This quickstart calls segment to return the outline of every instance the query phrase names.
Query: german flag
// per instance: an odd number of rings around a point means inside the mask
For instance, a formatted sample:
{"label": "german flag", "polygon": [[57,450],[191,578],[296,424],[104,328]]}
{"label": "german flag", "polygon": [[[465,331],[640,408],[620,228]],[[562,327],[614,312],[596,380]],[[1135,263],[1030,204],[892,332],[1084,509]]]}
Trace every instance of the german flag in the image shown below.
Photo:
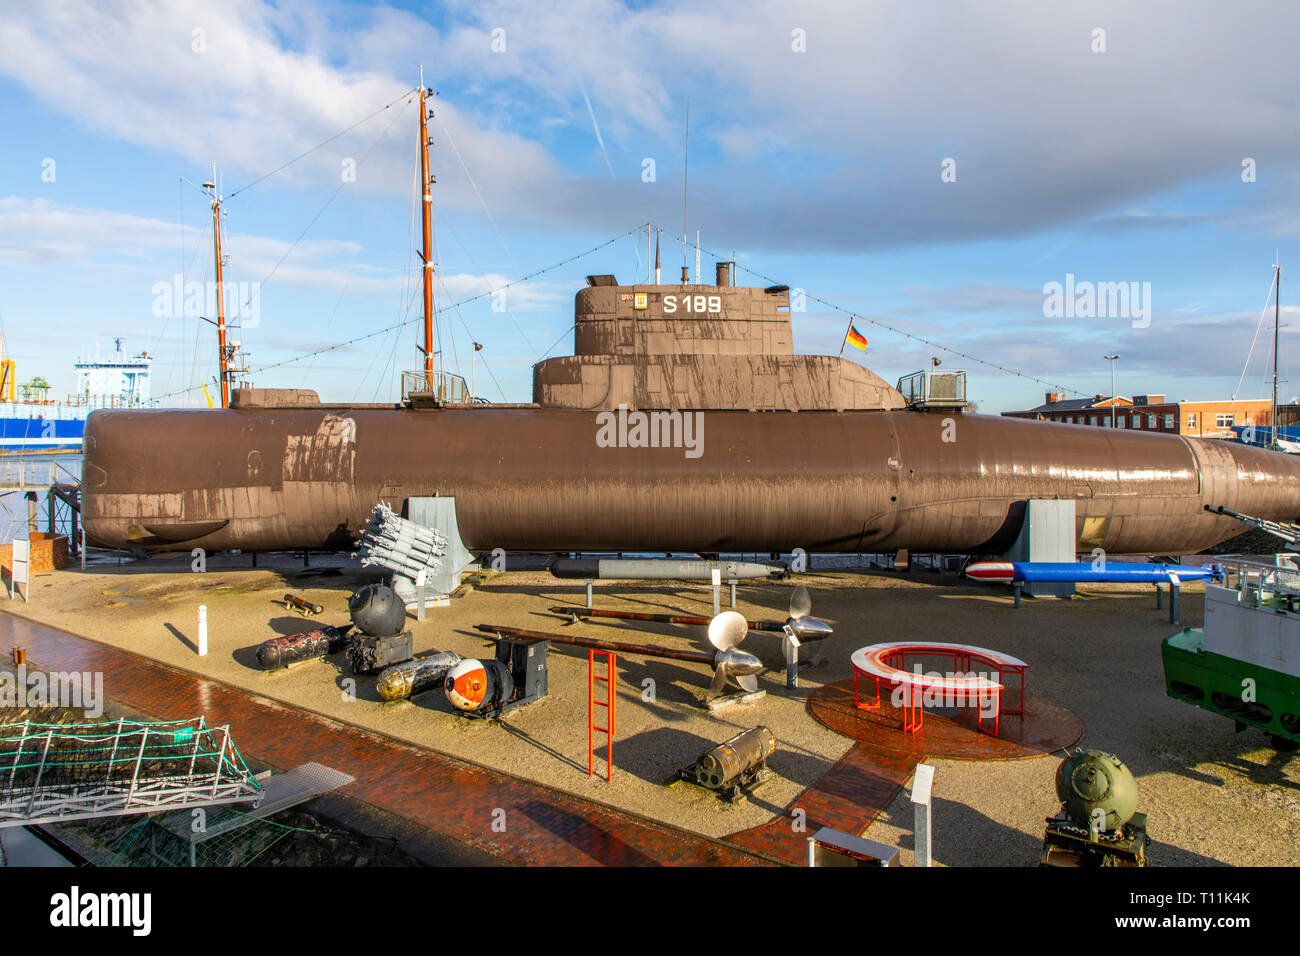
{"label": "german flag", "polygon": [[846,343],[864,351],[868,348],[868,340],[854,328],[851,321],[846,339]]}

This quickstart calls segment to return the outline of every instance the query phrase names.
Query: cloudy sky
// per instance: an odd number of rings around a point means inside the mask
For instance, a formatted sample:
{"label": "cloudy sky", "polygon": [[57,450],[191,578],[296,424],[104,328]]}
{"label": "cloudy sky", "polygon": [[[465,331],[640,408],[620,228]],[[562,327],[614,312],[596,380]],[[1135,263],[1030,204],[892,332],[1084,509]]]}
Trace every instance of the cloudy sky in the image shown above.
{"label": "cloudy sky", "polygon": [[[534,361],[571,350],[572,297],[589,273],[644,276],[646,222],[664,228],[666,276],[681,267],[683,148],[690,100],[689,236],[700,230],[705,274],[717,256],[739,260],[741,283],[778,281],[807,292],[807,310],[793,314],[797,350],[837,353],[851,312],[871,344],[864,361],[890,381],[940,356],[946,368],[968,368],[970,394],[986,412],[1037,405],[1048,385],[1088,394],[1110,389],[1105,354],[1119,352],[1119,391],[1192,399],[1266,396],[1272,312],[1246,367],[1278,256],[1283,266],[1281,371],[1285,398],[1300,390],[1287,376],[1300,334],[1300,288],[1289,294],[1300,216],[1298,9],[1272,3],[942,2],[747,3],[484,0],[440,4],[150,0],[0,4],[0,329],[21,381],[42,373],[60,394],[72,389],[74,357],[111,350],[114,337],[155,357],[154,392],[171,404],[195,403],[215,371],[215,331],[158,289],[213,278],[209,206],[197,188],[216,166],[226,205],[226,279],[257,293],[239,333],[259,386],[315,386],[330,401],[394,399],[400,370],[417,367],[418,272],[412,246],[418,109],[407,94],[423,76],[437,94],[431,127],[444,363],[470,377],[470,341],[482,343],[475,390],[490,400],[528,401]],[[1045,314],[1045,285],[1137,282],[1128,314]]]}

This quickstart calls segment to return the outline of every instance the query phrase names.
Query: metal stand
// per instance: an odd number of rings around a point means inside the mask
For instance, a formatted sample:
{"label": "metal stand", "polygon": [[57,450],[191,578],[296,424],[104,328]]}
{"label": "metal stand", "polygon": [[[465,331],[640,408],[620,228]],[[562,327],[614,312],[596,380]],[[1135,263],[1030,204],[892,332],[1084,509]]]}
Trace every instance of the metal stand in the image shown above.
{"label": "metal stand", "polygon": [[783,647],[786,665],[786,689],[796,689],[798,685],[799,653],[800,643],[791,626],[785,625]]}
{"label": "metal stand", "polygon": [[[1175,578],[1169,583],[1169,622],[1175,625],[1179,623],[1180,611],[1180,593],[1181,589],[1180,582]],[[1156,584],[1156,609],[1160,610],[1163,606],[1163,590],[1161,584]]]}
{"label": "metal stand", "polygon": [[934,774],[934,766],[918,764],[916,768],[911,798],[914,808],[914,867],[931,867],[931,821],[930,812],[932,783]]}
{"label": "metal stand", "polygon": [[585,583],[586,585],[586,598],[587,604],[585,605],[589,608],[593,607],[593,579],[587,579]]}
{"label": "metal stand", "polygon": [[1014,582],[1013,586],[1014,596],[1014,608],[1019,609],[1021,605],[1021,599],[1023,587],[1023,582]]}

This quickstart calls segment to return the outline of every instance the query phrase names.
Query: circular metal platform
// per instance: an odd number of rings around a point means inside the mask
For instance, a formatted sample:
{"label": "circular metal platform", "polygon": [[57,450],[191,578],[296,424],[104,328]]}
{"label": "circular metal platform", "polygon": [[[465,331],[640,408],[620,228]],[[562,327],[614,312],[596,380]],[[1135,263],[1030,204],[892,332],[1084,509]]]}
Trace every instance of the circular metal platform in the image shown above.
{"label": "circular metal platform", "polygon": [[968,708],[952,713],[928,711],[923,729],[915,733],[903,732],[903,712],[885,696],[879,709],[863,710],[855,707],[853,679],[849,678],[820,687],[810,695],[807,706],[810,713],[817,721],[837,733],[887,751],[923,757],[984,760],[1017,759],[1038,756],[1072,746],[1083,738],[1086,728],[1074,714],[1055,702],[1034,694],[1025,693],[1024,715],[1003,715],[998,738],[982,732],[977,727],[978,711]]}

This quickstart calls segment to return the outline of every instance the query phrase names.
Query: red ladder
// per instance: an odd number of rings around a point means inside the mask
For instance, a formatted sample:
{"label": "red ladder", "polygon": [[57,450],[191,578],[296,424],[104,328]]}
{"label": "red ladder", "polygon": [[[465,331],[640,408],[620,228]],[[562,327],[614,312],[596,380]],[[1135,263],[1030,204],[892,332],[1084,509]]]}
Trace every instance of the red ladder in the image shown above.
{"label": "red ladder", "polygon": [[[588,715],[589,777],[594,775],[595,735],[600,732],[606,735],[606,781],[612,780],[612,753],[616,722],[616,696],[614,684],[616,677],[616,655],[608,651],[589,649],[589,706]],[[605,670],[603,676],[596,676],[596,658],[599,654],[605,656]],[[604,683],[606,687],[605,700],[597,700],[594,692],[596,683]],[[596,708],[604,708],[606,712],[605,726],[599,726],[596,722]]]}

